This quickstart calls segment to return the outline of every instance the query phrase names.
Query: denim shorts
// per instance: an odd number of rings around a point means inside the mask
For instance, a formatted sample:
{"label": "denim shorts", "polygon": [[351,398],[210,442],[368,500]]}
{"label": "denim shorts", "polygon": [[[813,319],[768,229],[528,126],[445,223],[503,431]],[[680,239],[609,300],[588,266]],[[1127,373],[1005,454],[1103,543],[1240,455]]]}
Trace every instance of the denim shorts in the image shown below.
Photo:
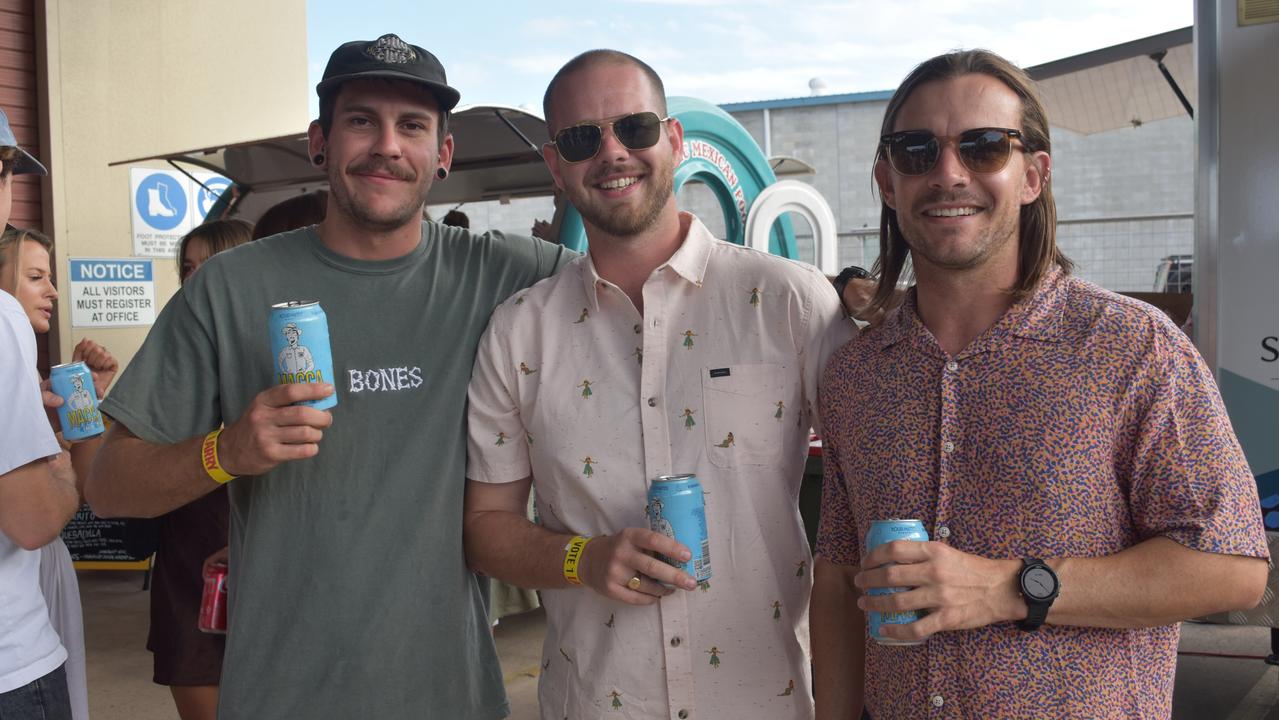
{"label": "denim shorts", "polygon": [[4,693],[0,693],[0,720],[71,720],[71,708],[64,666],[58,668],[44,676],[26,685]]}

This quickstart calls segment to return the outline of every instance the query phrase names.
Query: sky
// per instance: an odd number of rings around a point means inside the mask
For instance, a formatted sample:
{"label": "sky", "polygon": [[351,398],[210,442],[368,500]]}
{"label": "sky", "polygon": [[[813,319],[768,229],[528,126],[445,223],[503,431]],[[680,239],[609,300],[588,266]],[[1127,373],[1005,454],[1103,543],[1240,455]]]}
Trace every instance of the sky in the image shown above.
{"label": "sky", "polygon": [[[668,95],[689,95],[719,104],[811,95],[810,81],[819,77],[826,94],[892,90],[914,65],[929,57],[956,48],[986,47],[1025,67],[1192,25],[1194,0],[854,0],[842,2],[808,2],[804,0],[645,0],[509,2],[498,0],[451,2],[388,0],[307,0],[308,71],[312,88],[320,80],[330,52],[346,40],[372,40],[390,31],[438,56],[452,85],[461,91],[463,105],[490,103],[524,107],[540,114],[542,92],[557,69],[575,54],[603,46],[631,53],[653,66],[663,79]],[[312,117],[318,111],[312,94]]]}

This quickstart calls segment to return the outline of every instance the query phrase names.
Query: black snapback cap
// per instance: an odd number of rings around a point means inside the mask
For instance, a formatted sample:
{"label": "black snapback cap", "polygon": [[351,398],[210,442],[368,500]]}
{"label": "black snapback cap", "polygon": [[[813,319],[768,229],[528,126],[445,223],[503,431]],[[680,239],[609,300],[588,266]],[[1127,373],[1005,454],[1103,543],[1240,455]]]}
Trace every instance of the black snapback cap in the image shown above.
{"label": "black snapback cap", "polygon": [[332,53],[325,69],[322,80],[315,88],[320,97],[334,90],[344,81],[361,78],[382,78],[404,80],[424,85],[435,95],[443,111],[451,111],[460,100],[460,93],[448,84],[443,66],[433,54],[416,45],[410,45],[394,34],[386,34],[373,41],[354,41],[345,43]]}

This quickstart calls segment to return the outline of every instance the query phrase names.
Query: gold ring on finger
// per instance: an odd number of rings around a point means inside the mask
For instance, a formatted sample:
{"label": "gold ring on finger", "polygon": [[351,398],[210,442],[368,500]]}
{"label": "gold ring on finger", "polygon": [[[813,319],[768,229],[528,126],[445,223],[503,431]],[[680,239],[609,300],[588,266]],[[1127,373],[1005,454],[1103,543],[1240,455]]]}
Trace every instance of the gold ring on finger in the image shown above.
{"label": "gold ring on finger", "polygon": [[641,580],[638,573],[631,578],[627,581],[626,585],[630,590],[635,591],[639,591],[641,584]]}

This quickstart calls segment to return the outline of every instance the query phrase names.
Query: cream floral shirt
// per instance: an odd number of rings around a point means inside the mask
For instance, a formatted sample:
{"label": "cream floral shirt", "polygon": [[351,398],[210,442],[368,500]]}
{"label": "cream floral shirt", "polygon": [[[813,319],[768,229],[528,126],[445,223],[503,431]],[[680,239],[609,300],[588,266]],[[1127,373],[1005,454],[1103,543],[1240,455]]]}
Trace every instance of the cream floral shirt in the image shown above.
{"label": "cream floral shirt", "polygon": [[584,587],[542,592],[548,615],[539,693],[543,718],[698,718],[787,720],[812,717],[807,620],[811,558],[797,503],[822,368],[830,354],[855,333],[829,281],[815,268],[714,239],[696,217],[681,215],[688,231],[683,245],[643,286],[643,317],[619,288],[598,276],[588,254],[556,275],[512,297],[497,309],[479,348],[470,390],[468,478],[500,484],[533,476],[540,521],[550,530],[587,535],[611,534],[627,527],[647,527],[644,496],[651,479],[667,474],[696,473],[704,489],[713,576],[696,591],[677,591],[653,606],[637,607],[609,600]]}

